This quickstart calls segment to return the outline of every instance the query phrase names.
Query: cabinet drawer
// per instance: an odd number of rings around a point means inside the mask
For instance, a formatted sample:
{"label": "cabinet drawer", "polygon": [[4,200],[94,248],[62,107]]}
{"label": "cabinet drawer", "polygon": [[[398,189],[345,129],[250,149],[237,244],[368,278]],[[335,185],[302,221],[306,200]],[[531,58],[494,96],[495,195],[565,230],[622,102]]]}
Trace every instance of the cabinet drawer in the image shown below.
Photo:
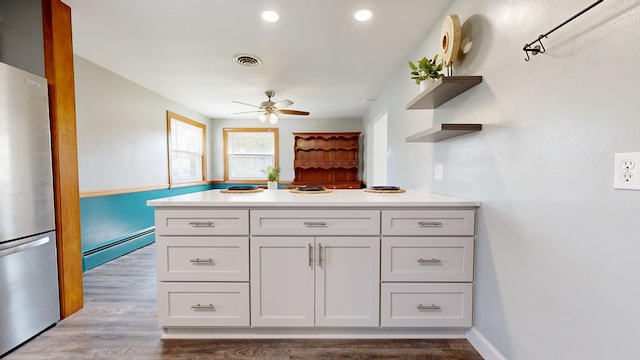
{"label": "cabinet drawer", "polygon": [[184,283],[160,282],[158,286],[158,305],[159,323],[160,327],[183,326],[196,326],[209,327],[226,326],[249,327],[249,283],[204,283],[200,282]]}
{"label": "cabinet drawer", "polygon": [[451,282],[472,282],[473,276],[474,239],[470,237],[383,237],[382,244],[382,281],[400,281],[413,282],[428,281]]}
{"label": "cabinet drawer", "polygon": [[403,327],[412,328],[416,327],[427,328],[435,327],[452,328],[470,328],[472,324],[472,308],[473,288],[471,283],[443,284],[399,283],[397,284],[383,283],[381,294],[381,327]]}
{"label": "cabinet drawer", "polygon": [[157,275],[159,281],[249,281],[249,260],[248,237],[158,237],[156,241],[157,263]]}
{"label": "cabinet drawer", "polygon": [[161,236],[168,235],[248,235],[248,210],[209,210],[205,209],[199,210],[182,209],[180,210],[156,210],[155,215],[156,233]]}
{"label": "cabinet drawer", "polygon": [[376,210],[256,210],[251,212],[251,231],[253,235],[380,235],[380,212]]}
{"label": "cabinet drawer", "polygon": [[444,236],[453,235],[470,236],[474,235],[475,229],[475,210],[389,210],[387,211],[382,211],[382,231],[383,235],[421,235]]}

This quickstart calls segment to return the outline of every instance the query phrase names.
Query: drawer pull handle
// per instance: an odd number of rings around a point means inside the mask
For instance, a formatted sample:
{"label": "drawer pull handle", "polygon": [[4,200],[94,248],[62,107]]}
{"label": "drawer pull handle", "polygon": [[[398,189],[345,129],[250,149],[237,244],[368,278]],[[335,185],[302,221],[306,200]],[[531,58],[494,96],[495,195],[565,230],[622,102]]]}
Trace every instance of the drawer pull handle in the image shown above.
{"label": "drawer pull handle", "polygon": [[190,225],[192,225],[192,227],[215,227],[215,226],[212,221],[196,221],[192,222],[189,222]]}
{"label": "drawer pull handle", "polygon": [[191,259],[190,262],[196,264],[208,264],[215,265],[215,261],[211,258],[207,259],[194,258],[196,259]]}
{"label": "drawer pull handle", "polygon": [[434,221],[420,221],[417,223],[419,227],[441,227],[443,226],[442,222]]}
{"label": "drawer pull handle", "polygon": [[433,310],[439,310],[442,308],[438,305],[433,304],[429,305],[426,305],[420,304],[416,307],[418,311]]}
{"label": "drawer pull handle", "polygon": [[441,264],[443,260],[434,258],[430,259],[425,259],[421,258],[416,261],[421,265],[426,264]]}
{"label": "drawer pull handle", "polygon": [[215,311],[216,309],[214,305],[212,304],[207,305],[195,304],[197,305],[192,305],[191,308],[197,310],[211,310]]}
{"label": "drawer pull handle", "polygon": [[327,227],[328,225],[326,222],[322,221],[316,221],[318,222],[310,221],[306,221],[303,223],[305,227]]}

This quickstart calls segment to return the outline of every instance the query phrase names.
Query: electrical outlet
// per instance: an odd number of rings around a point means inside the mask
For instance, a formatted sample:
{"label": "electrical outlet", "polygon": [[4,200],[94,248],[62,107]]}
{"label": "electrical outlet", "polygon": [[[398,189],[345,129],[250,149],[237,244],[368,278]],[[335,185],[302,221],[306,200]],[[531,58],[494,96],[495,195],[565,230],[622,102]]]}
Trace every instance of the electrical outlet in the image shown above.
{"label": "electrical outlet", "polygon": [[434,178],[438,180],[442,180],[443,178],[443,164],[436,164],[434,167]]}
{"label": "electrical outlet", "polygon": [[633,153],[617,153],[614,157],[614,188],[617,189],[640,190],[640,165],[640,152]]}
{"label": "electrical outlet", "polygon": [[632,160],[628,159],[620,162],[620,165],[623,170],[631,170],[635,168],[635,162]]}

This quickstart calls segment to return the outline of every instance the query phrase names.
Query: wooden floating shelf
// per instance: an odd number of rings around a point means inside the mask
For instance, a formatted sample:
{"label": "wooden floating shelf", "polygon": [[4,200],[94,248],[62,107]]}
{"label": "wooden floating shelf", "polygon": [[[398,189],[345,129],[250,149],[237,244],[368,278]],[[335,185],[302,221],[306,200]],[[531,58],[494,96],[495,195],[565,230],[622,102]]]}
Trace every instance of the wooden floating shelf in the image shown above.
{"label": "wooden floating shelf", "polygon": [[443,77],[437,80],[433,87],[424,91],[419,94],[406,105],[406,110],[415,109],[434,109],[482,82],[482,76],[455,76],[451,77]]}
{"label": "wooden floating shelf", "polygon": [[482,124],[466,124],[444,123],[434,127],[410,136],[406,138],[406,142],[436,142],[450,138],[463,135],[482,130]]}

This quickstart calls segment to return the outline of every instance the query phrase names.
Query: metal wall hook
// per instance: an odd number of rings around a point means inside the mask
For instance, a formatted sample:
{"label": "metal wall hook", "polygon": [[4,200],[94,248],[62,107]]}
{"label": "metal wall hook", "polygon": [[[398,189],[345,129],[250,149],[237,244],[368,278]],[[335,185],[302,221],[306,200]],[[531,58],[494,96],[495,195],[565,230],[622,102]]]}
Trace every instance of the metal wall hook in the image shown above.
{"label": "metal wall hook", "polygon": [[[525,62],[530,60],[530,54],[535,55],[546,52],[546,50],[541,40],[548,37],[547,36],[568,23],[604,1],[605,0],[599,0],[589,6],[573,16],[554,28],[546,33],[541,35],[535,40],[529,43],[524,45],[523,50],[526,54]],[[533,45],[537,43],[537,45]]]}
{"label": "metal wall hook", "polygon": [[[532,43],[526,44],[524,45],[523,50],[525,51],[526,55],[525,61],[529,61],[530,57],[529,53],[531,53],[531,55],[536,55],[540,53],[544,53],[547,51],[546,50],[541,40],[547,36],[543,34],[539,36],[537,40],[533,41]],[[536,43],[538,43],[537,45],[533,46],[532,45]]]}

